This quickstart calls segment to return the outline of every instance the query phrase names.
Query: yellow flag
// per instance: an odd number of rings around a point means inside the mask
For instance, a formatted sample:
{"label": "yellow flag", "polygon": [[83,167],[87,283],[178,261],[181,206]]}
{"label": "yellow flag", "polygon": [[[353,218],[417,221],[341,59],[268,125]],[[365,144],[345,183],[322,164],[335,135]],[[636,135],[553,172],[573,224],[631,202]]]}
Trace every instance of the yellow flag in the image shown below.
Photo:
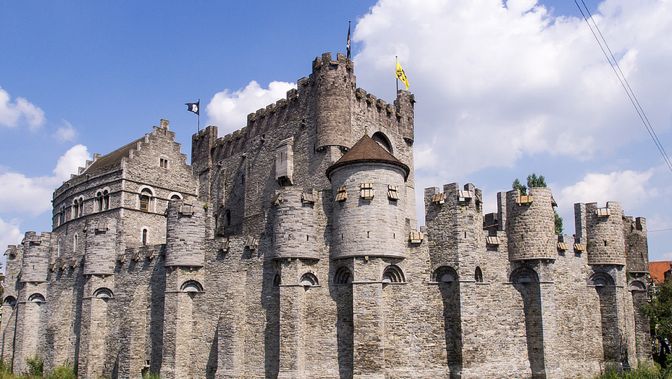
{"label": "yellow flag", "polygon": [[401,81],[405,86],[407,91],[409,88],[409,82],[405,73],[399,62],[397,60],[396,65],[396,75],[397,79]]}

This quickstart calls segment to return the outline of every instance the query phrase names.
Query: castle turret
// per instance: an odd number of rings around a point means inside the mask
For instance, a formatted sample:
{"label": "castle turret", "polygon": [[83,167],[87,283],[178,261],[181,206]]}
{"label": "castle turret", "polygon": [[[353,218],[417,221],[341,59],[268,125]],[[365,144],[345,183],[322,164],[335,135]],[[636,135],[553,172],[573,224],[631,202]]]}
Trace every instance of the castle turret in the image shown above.
{"label": "castle turret", "polygon": [[625,265],[625,242],[623,232],[623,212],[620,204],[613,202],[608,202],[606,207],[601,208],[595,203],[590,203],[585,205],[585,225],[587,237],[586,243],[587,243],[588,265]]}
{"label": "castle turret", "polygon": [[353,71],[353,63],[341,54],[337,54],[336,60],[332,60],[331,53],[325,53],[320,57],[316,58],[313,63],[313,71],[311,75],[315,88],[315,121],[317,128],[317,137],[316,148],[320,149],[330,146],[338,146],[346,148],[351,147],[351,104],[355,88],[355,79]]}
{"label": "castle turret", "polygon": [[401,134],[405,141],[411,145],[414,141],[414,110],[415,98],[413,94],[407,91],[400,90],[397,94],[397,98],[394,103],[399,117],[399,126]]}
{"label": "castle turret", "polygon": [[634,217],[626,216],[623,221],[625,241],[627,270],[631,273],[648,273],[648,241],[647,234],[646,219],[642,217]]}
{"label": "castle turret", "polygon": [[405,181],[410,169],[365,134],[344,156],[327,170],[327,174],[331,181],[335,200],[333,215],[333,228],[331,257],[335,259],[349,257],[376,256],[403,257],[407,241],[405,234],[405,211],[401,197],[414,195],[405,193]]}
{"label": "castle turret", "polygon": [[50,242],[51,234],[46,232],[39,234],[33,231],[25,232],[25,236],[23,241],[24,249],[20,282],[46,282],[48,271]]}
{"label": "castle turret", "polygon": [[471,183],[467,184],[462,188],[456,183],[444,185],[442,192],[435,188],[425,188],[425,202],[427,230],[432,268],[447,266],[457,270],[460,277],[472,277],[475,269],[478,264],[474,256],[484,244],[482,205],[482,192]]}
{"label": "castle turret", "polygon": [[315,205],[317,194],[312,190],[305,191],[301,189],[290,187],[285,187],[276,191],[273,223],[274,243],[272,258],[295,258],[318,259],[318,250],[316,245],[317,221],[315,215]]}
{"label": "castle turret", "polygon": [[555,233],[553,204],[551,190],[548,188],[535,187],[529,189],[529,195],[523,195],[517,190],[507,192],[506,228],[508,239],[509,258],[511,262],[516,261],[542,259],[555,259],[557,255],[557,237]]}
{"label": "castle turret", "polygon": [[117,235],[116,220],[110,219],[101,218],[87,221],[86,236],[86,256],[84,264],[84,275],[112,275],[114,272],[116,256],[116,237]]}
{"label": "castle turret", "polygon": [[204,262],[204,212],[203,207],[199,204],[190,204],[180,200],[173,200],[168,204],[167,215],[167,224],[166,255],[165,266],[202,267]]}

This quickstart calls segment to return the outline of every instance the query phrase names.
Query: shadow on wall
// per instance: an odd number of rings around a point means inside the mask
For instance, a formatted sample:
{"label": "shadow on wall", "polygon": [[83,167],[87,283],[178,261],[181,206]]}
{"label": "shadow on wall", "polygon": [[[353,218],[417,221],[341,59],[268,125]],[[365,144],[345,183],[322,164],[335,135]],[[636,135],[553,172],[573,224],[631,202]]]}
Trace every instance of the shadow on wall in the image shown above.
{"label": "shadow on wall", "polygon": [[535,271],[527,267],[522,267],[515,270],[511,275],[511,281],[517,291],[521,294],[524,310],[527,348],[528,356],[532,377],[536,379],[546,379],[544,354],[543,343],[543,330],[541,306],[541,296],[538,276]]}
{"label": "shadow on wall", "polygon": [[438,283],[442,298],[443,304],[444,333],[445,339],[447,358],[451,378],[460,378],[462,369],[462,340],[461,317],[460,294],[460,286],[457,273],[453,268],[446,266],[441,266],[435,272],[435,281]]}
{"label": "shadow on wall", "polygon": [[332,264],[331,269],[336,271],[331,276],[333,280],[330,286],[331,295],[335,302],[337,307],[337,318],[336,323],[339,375],[341,379],[353,378],[353,342],[354,336],[353,315],[352,276],[350,269],[344,266],[334,267]]}

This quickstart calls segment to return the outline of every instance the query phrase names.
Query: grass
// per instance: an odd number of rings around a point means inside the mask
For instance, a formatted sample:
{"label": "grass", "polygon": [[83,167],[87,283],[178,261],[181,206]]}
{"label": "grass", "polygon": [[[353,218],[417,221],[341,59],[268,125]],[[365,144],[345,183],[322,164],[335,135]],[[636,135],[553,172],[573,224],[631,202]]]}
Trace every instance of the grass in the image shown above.
{"label": "grass", "polygon": [[608,370],[602,375],[595,377],[595,379],[672,379],[672,368],[663,369],[658,365],[654,363],[650,364],[644,364],[632,370],[619,373],[617,370],[613,369]]}

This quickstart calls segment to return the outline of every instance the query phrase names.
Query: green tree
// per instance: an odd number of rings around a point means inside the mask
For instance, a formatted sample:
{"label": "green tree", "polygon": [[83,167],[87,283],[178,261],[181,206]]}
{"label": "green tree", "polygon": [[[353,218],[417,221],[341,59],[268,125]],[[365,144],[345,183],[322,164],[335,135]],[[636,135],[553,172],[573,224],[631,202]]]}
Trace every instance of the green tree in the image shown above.
{"label": "green tree", "polygon": [[[512,189],[519,190],[522,195],[527,195],[527,189],[530,188],[542,187],[543,188],[547,187],[544,175],[537,176],[535,172],[527,176],[527,186],[523,185],[522,184],[519,179],[516,178],[512,184]],[[555,232],[558,236],[563,234],[563,221],[562,217],[561,217],[554,208],[554,216]]]}
{"label": "green tree", "polygon": [[656,353],[658,360],[661,364],[665,364],[670,354],[670,343],[672,340],[672,280],[666,280],[663,284],[657,287],[655,292],[652,296],[651,302],[644,305],[643,309],[645,314],[649,317],[652,332],[659,343],[660,349]]}

